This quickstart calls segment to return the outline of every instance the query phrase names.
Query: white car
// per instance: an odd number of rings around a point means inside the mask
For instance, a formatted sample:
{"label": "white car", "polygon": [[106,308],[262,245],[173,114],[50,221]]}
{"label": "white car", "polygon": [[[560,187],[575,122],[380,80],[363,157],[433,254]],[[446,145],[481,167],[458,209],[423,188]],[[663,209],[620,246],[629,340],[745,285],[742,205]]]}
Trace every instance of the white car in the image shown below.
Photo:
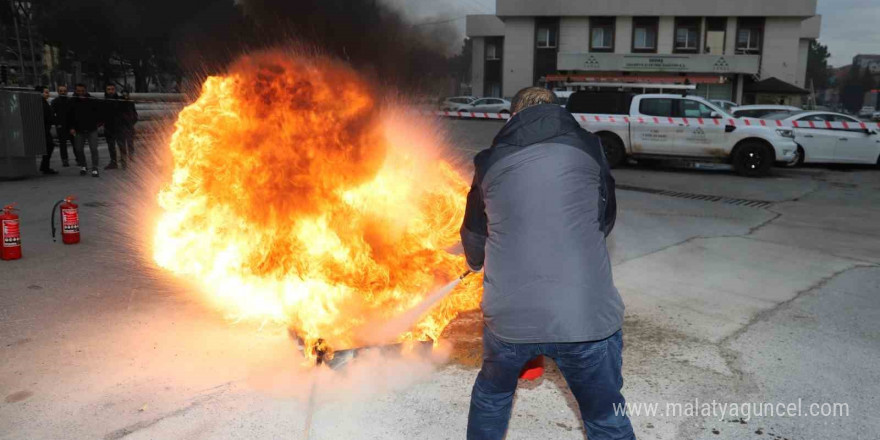
{"label": "white car", "polygon": [[880,164],[880,133],[875,129],[845,128],[820,128],[826,122],[844,122],[856,124],[861,122],[857,118],[839,113],[827,112],[804,111],[794,114],[784,114],[770,115],[767,119],[777,119],[786,122],[819,122],[823,124],[813,124],[818,128],[793,128],[795,140],[799,147],[799,154],[798,164],[809,163]]}
{"label": "white car", "polygon": [[465,107],[477,100],[477,98],[470,96],[459,96],[457,97],[449,97],[445,99],[441,105],[441,111],[461,111]]}
{"label": "white car", "polygon": [[726,100],[717,99],[713,99],[709,101],[711,102],[727,112],[731,112],[734,108],[738,107],[738,104],[732,101]]}
{"label": "white car", "polygon": [[511,102],[507,100],[499,98],[482,98],[462,107],[459,111],[479,112],[486,113],[510,113],[511,106]]}
{"label": "white car", "polygon": [[777,113],[790,112],[798,112],[803,110],[799,108],[791,106],[781,105],[747,105],[733,108],[730,112],[734,117],[741,118],[745,117],[750,118],[757,118],[759,119],[765,116]]}
{"label": "white car", "polygon": [[872,117],[872,116],[876,110],[876,108],[872,106],[865,106],[858,112],[858,116],[861,118],[868,118]]}
{"label": "white car", "polygon": [[880,122],[880,111],[875,111],[873,114],[871,119],[874,121],[876,121]]}

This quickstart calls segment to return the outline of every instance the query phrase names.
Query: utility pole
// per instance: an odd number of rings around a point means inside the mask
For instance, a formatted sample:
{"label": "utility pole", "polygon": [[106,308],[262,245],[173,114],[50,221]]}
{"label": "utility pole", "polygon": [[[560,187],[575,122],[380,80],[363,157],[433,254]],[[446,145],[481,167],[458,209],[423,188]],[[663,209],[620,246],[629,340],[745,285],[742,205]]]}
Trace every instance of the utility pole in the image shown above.
{"label": "utility pole", "polygon": [[9,0],[11,12],[13,13],[13,20],[18,50],[19,66],[19,74],[22,85],[26,82],[24,66],[23,61],[23,55],[21,43],[20,33],[18,23],[18,12],[14,0]]}
{"label": "utility pole", "polygon": [[33,7],[31,2],[27,2],[19,1],[18,3],[21,14],[25,19],[25,23],[28,37],[32,66],[33,82],[34,86],[39,84],[38,79],[37,66],[33,42],[32,31],[32,25],[31,20]]}

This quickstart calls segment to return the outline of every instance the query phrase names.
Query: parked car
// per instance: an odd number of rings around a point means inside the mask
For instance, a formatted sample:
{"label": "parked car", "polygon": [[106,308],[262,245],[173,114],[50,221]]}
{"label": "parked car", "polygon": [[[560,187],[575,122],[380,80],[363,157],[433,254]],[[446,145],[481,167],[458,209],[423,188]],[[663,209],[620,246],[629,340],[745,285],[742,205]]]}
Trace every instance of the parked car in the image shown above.
{"label": "parked car", "polygon": [[745,106],[736,107],[731,110],[731,114],[735,117],[740,118],[744,117],[753,118],[757,118],[759,119],[770,114],[782,112],[798,112],[803,110],[799,108],[791,106],[781,105],[747,105]]}
{"label": "parked car", "polygon": [[460,96],[456,97],[449,97],[444,100],[441,104],[441,111],[458,111],[462,110],[462,107],[466,106],[472,103],[478,99],[472,96]]}
{"label": "parked car", "polygon": [[845,122],[855,124],[862,122],[856,118],[844,114],[828,112],[803,111],[795,114],[783,114],[769,115],[767,119],[777,119],[786,122],[819,122],[823,124],[814,124],[816,128],[811,128],[807,126],[793,128],[795,141],[798,145],[799,153],[797,164],[812,163],[880,164],[880,134],[876,128],[863,129],[856,127],[847,129],[843,128],[827,128],[824,122]]}
{"label": "parked car", "polygon": [[567,103],[570,96],[576,92],[570,91],[554,91],[554,95],[555,94],[557,99],[557,103],[562,106],[565,107]]}
{"label": "parked car", "polygon": [[726,100],[717,99],[713,99],[709,101],[711,102],[719,107],[729,113],[734,108],[738,106],[738,104],[732,101]]}
{"label": "parked car", "polygon": [[874,121],[876,121],[880,122],[880,110],[874,112],[871,119]]}
{"label": "parked car", "polygon": [[875,107],[871,106],[864,106],[858,113],[858,117],[863,118],[871,118],[876,110],[877,110]]}
{"label": "parked car", "polygon": [[461,108],[460,111],[480,112],[487,113],[510,113],[511,105],[510,101],[500,98],[481,98]]}
{"label": "parked car", "polygon": [[[722,122],[733,117],[704,98],[667,94],[628,95],[615,92],[577,92],[570,97],[567,108],[585,128],[600,137],[610,166],[620,166],[629,157],[637,159],[675,159],[694,162],[729,162],[740,175],[757,176],[767,174],[775,162],[792,163],[796,161],[797,148],[792,131],[760,126],[736,126]],[[656,123],[627,122],[622,118],[611,119],[602,115],[625,115],[630,120],[649,120],[658,119]],[[719,123],[696,123],[700,119],[719,119]],[[694,121],[691,123],[669,118],[687,118]]]}

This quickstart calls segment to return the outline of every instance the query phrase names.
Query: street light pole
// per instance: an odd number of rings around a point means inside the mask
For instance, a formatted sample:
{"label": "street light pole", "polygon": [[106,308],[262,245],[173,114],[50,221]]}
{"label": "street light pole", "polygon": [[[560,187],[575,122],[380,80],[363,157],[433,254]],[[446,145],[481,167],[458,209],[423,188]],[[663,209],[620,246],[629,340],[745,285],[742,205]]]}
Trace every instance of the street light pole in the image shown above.
{"label": "street light pole", "polygon": [[18,13],[14,0],[9,0],[11,11],[13,14],[13,20],[17,44],[18,48],[19,68],[20,66],[19,75],[23,86],[26,81],[23,60],[23,55],[20,35],[18,23]]}

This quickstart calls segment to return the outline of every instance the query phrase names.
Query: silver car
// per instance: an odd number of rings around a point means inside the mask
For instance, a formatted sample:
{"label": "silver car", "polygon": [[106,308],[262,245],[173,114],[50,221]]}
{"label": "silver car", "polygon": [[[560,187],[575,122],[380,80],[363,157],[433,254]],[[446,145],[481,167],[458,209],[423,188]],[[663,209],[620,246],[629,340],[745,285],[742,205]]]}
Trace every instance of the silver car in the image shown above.
{"label": "silver car", "polygon": [[441,111],[459,111],[463,110],[472,103],[478,99],[472,96],[459,96],[457,97],[449,97],[445,99],[441,105]]}
{"label": "silver car", "polygon": [[511,106],[511,102],[507,100],[499,98],[480,98],[460,110],[463,111],[488,113],[510,113]]}

